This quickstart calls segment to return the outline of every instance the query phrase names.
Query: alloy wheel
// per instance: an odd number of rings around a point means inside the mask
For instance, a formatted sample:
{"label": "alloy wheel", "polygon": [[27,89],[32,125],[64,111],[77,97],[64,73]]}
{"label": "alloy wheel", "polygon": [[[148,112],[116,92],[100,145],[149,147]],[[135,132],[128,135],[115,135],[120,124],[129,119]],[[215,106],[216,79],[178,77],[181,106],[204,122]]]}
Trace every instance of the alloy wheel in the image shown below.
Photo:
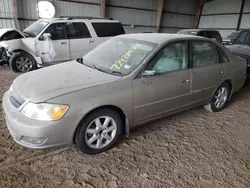
{"label": "alloy wheel", "polygon": [[19,57],[16,61],[16,65],[17,69],[21,72],[27,72],[31,70],[33,66],[33,64],[31,60],[29,58],[25,57]]}
{"label": "alloy wheel", "polygon": [[226,87],[222,87],[216,92],[215,97],[215,99],[214,106],[218,109],[223,107],[227,101],[228,99],[228,91]]}
{"label": "alloy wheel", "polygon": [[90,148],[95,149],[100,149],[105,147],[112,142],[112,141],[116,135],[117,129],[117,125],[114,119],[110,117],[106,116],[102,116],[97,118],[89,124],[85,132],[85,139],[86,143]]}

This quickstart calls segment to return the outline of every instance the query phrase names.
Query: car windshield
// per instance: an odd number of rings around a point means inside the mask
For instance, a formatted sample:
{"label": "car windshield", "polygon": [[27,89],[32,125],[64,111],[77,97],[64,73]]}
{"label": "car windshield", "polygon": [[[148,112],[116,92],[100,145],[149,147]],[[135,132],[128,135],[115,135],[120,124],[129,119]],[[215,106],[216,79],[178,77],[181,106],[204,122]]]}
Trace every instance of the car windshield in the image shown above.
{"label": "car windshield", "polygon": [[229,36],[225,37],[231,39],[236,39],[240,32],[235,32],[231,33]]}
{"label": "car windshield", "polygon": [[126,75],[132,72],[142,61],[146,57],[150,54],[150,52],[158,45],[155,43],[147,42],[139,40],[130,39],[118,37],[116,37],[107,41],[93,50],[83,57],[83,64],[95,68],[99,70],[110,74],[121,75]]}
{"label": "car windshield", "polygon": [[23,32],[31,37],[36,37],[48,24],[49,23],[43,20],[39,20],[35,22],[25,29],[24,28]]}

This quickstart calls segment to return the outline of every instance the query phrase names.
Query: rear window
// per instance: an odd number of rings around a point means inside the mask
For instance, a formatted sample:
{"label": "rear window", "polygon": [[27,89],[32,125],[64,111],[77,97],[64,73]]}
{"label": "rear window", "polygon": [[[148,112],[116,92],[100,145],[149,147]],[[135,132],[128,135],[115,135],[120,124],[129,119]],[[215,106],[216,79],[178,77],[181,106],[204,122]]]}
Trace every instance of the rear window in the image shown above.
{"label": "rear window", "polygon": [[111,37],[123,34],[125,34],[124,28],[122,27],[121,23],[92,23],[92,25],[94,29],[95,30],[98,37]]}

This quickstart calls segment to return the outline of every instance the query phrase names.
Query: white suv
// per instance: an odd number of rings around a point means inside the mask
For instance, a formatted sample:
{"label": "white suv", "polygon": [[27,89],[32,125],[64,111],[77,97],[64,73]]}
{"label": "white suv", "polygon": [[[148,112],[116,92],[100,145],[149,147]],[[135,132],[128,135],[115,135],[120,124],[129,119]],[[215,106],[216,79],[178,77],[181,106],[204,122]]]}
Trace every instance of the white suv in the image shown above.
{"label": "white suv", "polygon": [[110,18],[77,17],[58,17],[60,18],[46,19],[41,19],[37,21],[24,30],[23,33],[27,36],[24,38],[0,42],[0,46],[3,46],[6,50],[10,66],[14,72],[26,72],[36,68],[76,59],[82,57],[97,46],[112,37],[125,33],[121,23]]}

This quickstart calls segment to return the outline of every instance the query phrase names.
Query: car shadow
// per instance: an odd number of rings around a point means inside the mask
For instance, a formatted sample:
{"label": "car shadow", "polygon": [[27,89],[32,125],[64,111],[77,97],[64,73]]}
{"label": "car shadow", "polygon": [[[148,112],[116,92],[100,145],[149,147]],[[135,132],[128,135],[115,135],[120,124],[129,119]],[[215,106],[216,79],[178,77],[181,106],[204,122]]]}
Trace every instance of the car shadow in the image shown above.
{"label": "car shadow", "polygon": [[[189,120],[190,116],[190,114],[194,114],[197,113],[197,117],[198,116],[202,114],[203,115],[206,113],[210,114],[210,112],[208,112],[201,106],[199,107],[193,108],[189,110],[184,111],[168,116],[155,120],[149,122],[135,127],[130,130],[130,134],[128,138],[124,137],[118,141],[118,145],[122,144],[123,143],[127,140],[127,141],[135,139],[135,137],[142,136],[144,137],[146,133],[151,133],[151,131],[156,131],[164,127],[172,126],[172,120],[174,119]],[[236,103],[240,102],[241,101],[247,96],[246,93],[250,92],[250,85],[246,85],[246,86],[233,95],[230,101],[225,108],[231,107],[232,106]]]}

